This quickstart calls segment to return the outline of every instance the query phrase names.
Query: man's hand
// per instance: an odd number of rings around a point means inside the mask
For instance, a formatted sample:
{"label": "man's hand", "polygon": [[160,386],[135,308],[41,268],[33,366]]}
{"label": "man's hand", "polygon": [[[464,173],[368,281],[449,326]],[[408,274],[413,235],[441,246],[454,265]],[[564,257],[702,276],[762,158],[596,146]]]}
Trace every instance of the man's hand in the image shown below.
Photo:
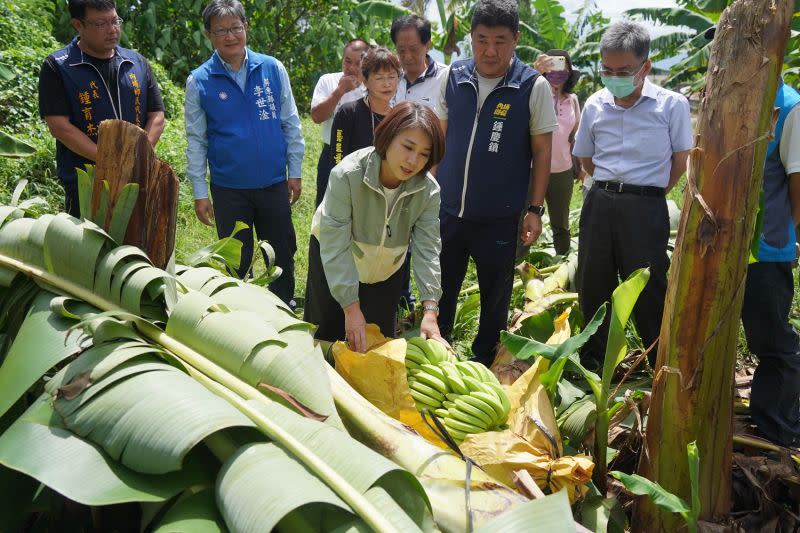
{"label": "man's hand", "polygon": [[302,186],[302,182],[301,178],[291,178],[291,176],[288,180],[289,200],[292,206],[300,198]]}
{"label": "man's hand", "polygon": [[194,208],[197,217],[204,225],[212,225],[214,220],[214,210],[211,201],[207,198],[200,199],[196,199]]}
{"label": "man's hand", "polygon": [[357,76],[353,75],[346,75],[341,77],[338,83],[337,90],[341,95],[343,95],[358,87],[360,82]]}
{"label": "man's hand", "polygon": [[345,319],[345,328],[346,338],[351,349],[362,354],[366,351],[366,322],[363,314],[360,308],[359,302],[355,302],[343,308]]}
{"label": "man's hand", "polygon": [[520,238],[521,241],[524,246],[528,246],[534,243],[540,236],[542,229],[541,217],[535,213],[527,212],[523,220]]}

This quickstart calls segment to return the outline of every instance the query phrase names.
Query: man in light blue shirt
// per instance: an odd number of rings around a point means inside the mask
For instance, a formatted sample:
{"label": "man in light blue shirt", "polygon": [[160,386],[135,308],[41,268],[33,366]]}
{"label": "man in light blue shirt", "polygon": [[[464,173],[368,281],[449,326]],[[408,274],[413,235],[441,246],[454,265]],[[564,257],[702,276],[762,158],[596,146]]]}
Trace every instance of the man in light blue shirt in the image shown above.
{"label": "man in light blue shirt", "polygon": [[[658,339],[667,285],[669,221],[665,195],[676,183],[687,167],[687,157],[693,141],[688,100],[683,95],[653,85],[646,77],[652,68],[648,57],[650,40],[646,30],[639,24],[623,20],[610,26],[601,39],[601,77],[605,88],[592,95],[585,104],[573,151],[594,182],[585,199],[581,213],[577,280],[582,312],[588,320],[604,302],[609,301],[618,283],[639,268],[650,266],[650,278],[634,309],[637,329],[646,349]],[[590,339],[583,356],[589,366],[602,367],[610,313],[603,327]],[[654,364],[657,351],[655,345],[649,354],[650,364]]]}
{"label": "man in light blue shirt", "polygon": [[[238,0],[212,0],[203,11],[205,33],[216,49],[212,57],[189,75],[186,88],[185,117],[187,136],[187,173],[192,185],[196,215],[201,222],[210,225],[215,220],[219,238],[230,236],[238,220],[250,226],[235,235],[243,243],[239,275],[244,277],[250,269],[253,251],[253,226],[259,239],[268,241],[275,251],[275,264],[282,269],[282,274],[269,288],[287,303],[292,301],[294,289],[294,257],[296,242],[290,207],[301,195],[301,167],[305,147],[298,114],[285,66],[273,57],[256,53],[246,47],[247,23],[242,5]],[[206,168],[210,171],[212,206],[206,181]]]}

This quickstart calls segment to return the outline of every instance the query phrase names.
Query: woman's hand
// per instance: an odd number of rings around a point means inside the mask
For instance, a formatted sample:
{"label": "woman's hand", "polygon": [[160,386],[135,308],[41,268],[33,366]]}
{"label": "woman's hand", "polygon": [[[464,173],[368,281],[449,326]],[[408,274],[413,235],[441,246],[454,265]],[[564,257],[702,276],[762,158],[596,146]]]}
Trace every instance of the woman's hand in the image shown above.
{"label": "woman's hand", "polygon": [[438,326],[437,315],[435,311],[425,311],[420,324],[420,336],[425,339],[434,339],[444,344],[448,349],[452,351],[452,348],[448,342],[442,337]]}
{"label": "woman's hand", "polygon": [[363,353],[367,350],[366,341],[366,330],[365,332],[366,322],[364,316],[360,308],[359,302],[355,302],[342,309],[344,310],[346,339],[351,349],[359,353]]}
{"label": "woman's hand", "polygon": [[540,54],[536,59],[533,64],[533,68],[539,72],[543,74],[551,70],[552,66],[550,62],[551,56],[544,54]]}

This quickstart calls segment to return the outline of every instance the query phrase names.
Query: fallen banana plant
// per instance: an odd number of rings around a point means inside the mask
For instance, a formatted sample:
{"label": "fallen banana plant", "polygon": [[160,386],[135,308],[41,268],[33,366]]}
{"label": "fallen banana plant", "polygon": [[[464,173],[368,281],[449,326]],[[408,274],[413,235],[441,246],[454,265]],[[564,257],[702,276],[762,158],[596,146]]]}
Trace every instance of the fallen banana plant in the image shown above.
{"label": "fallen banana plant", "polygon": [[[168,530],[175,520],[189,519],[234,531],[360,528],[382,531],[431,530],[433,526],[428,498],[415,477],[348,436],[335,410],[321,353],[313,344],[307,325],[295,319],[266,291],[202,269],[183,269],[178,279],[152,266],[140,250],[118,245],[96,225],[61,214],[28,219],[18,207],[0,207],[0,327],[8,339],[0,368],[0,414],[5,423],[0,429],[0,470],[22,472],[72,500],[92,506],[126,502],[161,502],[156,522],[144,525]],[[168,307],[170,286],[179,287],[176,302]],[[321,414],[325,423],[303,416],[312,412]],[[36,391],[34,402],[28,402],[29,391]],[[42,390],[42,376],[52,375]]]}

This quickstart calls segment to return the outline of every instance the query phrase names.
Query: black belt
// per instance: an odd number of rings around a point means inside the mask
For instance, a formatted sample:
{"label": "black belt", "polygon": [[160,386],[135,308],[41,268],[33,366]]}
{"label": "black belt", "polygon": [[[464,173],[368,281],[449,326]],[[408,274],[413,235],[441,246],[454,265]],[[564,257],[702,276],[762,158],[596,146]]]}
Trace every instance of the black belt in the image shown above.
{"label": "black belt", "polygon": [[604,190],[619,193],[635,194],[642,196],[665,197],[665,189],[660,187],[628,184],[616,181],[595,181],[594,186]]}

